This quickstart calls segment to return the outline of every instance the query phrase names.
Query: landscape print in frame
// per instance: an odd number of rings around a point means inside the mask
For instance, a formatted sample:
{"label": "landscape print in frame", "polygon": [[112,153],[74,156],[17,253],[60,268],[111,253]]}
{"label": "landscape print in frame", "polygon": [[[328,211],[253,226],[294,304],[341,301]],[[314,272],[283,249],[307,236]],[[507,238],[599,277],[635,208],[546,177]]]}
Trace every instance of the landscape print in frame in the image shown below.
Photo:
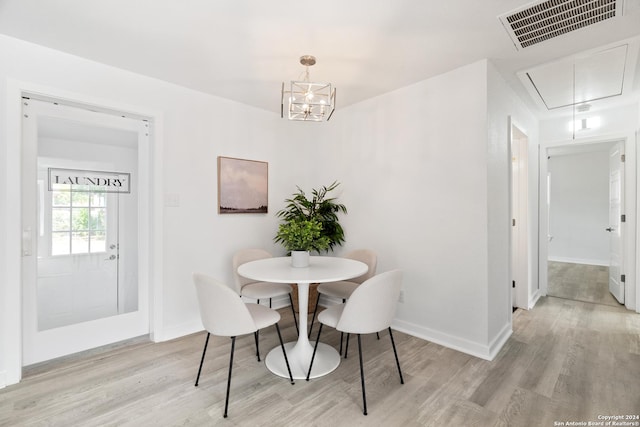
{"label": "landscape print in frame", "polygon": [[268,162],[218,156],[218,214],[243,213],[268,213]]}

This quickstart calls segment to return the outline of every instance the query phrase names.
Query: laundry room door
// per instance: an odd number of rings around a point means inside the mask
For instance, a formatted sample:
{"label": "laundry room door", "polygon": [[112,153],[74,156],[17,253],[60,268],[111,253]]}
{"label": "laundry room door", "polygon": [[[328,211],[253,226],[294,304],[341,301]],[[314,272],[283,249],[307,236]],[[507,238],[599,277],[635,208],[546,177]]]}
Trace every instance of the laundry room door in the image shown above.
{"label": "laundry room door", "polygon": [[33,99],[25,99],[23,103],[23,171],[22,178],[23,250],[23,366],[149,333],[147,292],[138,285],[138,148],[142,138],[149,138],[144,121]]}

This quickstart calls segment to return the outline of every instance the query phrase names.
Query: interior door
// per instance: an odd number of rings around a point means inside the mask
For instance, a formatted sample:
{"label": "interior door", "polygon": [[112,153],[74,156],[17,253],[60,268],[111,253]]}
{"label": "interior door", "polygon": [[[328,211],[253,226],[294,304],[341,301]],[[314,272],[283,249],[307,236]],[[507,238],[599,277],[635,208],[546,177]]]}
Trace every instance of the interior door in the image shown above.
{"label": "interior door", "polygon": [[511,152],[512,156],[511,168],[512,180],[511,190],[512,206],[511,258],[512,290],[512,306],[528,309],[529,301],[529,282],[528,239],[527,231],[528,226],[528,138],[513,122],[510,127]]}
{"label": "interior door", "polygon": [[138,195],[137,182],[138,148],[143,139],[148,137],[143,121],[27,98],[23,104],[23,170],[22,180],[23,246],[23,366],[149,333],[147,292],[138,286]]}
{"label": "interior door", "polygon": [[623,204],[621,200],[624,193],[623,164],[624,146],[621,141],[610,149],[609,166],[610,171],[609,178],[609,225],[606,230],[609,232],[610,248],[609,283],[609,289],[611,293],[621,304],[624,303],[625,295],[624,283],[622,280],[623,264],[622,266],[623,254],[623,239],[622,228],[623,224],[621,218]]}

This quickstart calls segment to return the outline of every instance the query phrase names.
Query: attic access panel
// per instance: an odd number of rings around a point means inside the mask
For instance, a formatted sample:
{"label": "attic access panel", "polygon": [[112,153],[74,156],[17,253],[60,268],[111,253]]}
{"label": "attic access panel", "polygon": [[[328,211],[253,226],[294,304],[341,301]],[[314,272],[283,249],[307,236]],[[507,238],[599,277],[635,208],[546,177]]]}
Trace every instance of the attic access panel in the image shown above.
{"label": "attic access panel", "polygon": [[559,61],[542,65],[528,70],[523,74],[548,110],[560,108],[611,97],[622,95],[629,46],[625,44],[582,57],[572,57]]}
{"label": "attic access panel", "polygon": [[528,5],[502,15],[498,17],[512,40],[517,49],[522,49],[596,23],[622,15],[622,4],[624,0],[548,0]]}

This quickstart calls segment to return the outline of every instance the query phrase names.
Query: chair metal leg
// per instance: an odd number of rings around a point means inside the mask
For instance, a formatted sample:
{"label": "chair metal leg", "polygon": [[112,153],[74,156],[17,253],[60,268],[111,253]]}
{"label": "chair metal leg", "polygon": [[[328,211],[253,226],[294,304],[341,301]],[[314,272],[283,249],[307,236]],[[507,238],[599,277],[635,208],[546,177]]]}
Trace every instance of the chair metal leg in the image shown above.
{"label": "chair metal leg", "polygon": [[312,317],[312,319],[308,333],[308,338],[311,338],[311,334],[316,316],[320,297],[318,295],[318,299],[317,297],[316,302],[314,310]]}
{"label": "chair metal leg", "polygon": [[256,304],[260,305],[258,304],[260,304],[260,299],[257,299]]}
{"label": "chair metal leg", "polygon": [[404,382],[397,353],[395,344],[390,326],[388,329],[391,340],[392,345],[394,352],[395,357],[400,379],[401,384],[404,384]]}
{"label": "chair metal leg", "polygon": [[350,335],[348,332],[346,337],[345,352],[344,356],[345,360],[347,358],[348,348],[349,343]]}
{"label": "chair metal leg", "polygon": [[296,329],[297,334],[299,334],[299,330],[297,318],[295,313],[295,309],[291,293],[289,293],[290,304],[291,306],[294,322]]}
{"label": "chair metal leg", "polygon": [[256,353],[257,361],[260,362],[259,343],[259,330],[256,330],[254,333],[255,342],[256,346]]}
{"label": "chair metal leg", "polygon": [[380,340],[379,332],[376,332],[377,339]]}
{"label": "chair metal leg", "polygon": [[233,336],[235,337],[231,337],[232,341],[230,357],[228,378],[226,394],[224,414],[222,417],[227,418],[228,407],[230,390],[231,379],[234,353],[235,343],[235,338],[237,337]]}
{"label": "chair metal leg", "polygon": [[272,308],[272,298],[269,298],[269,308]]}
{"label": "chair metal leg", "polygon": [[[345,333],[341,332],[340,341],[339,355],[342,355],[343,344],[343,340],[344,334]],[[346,302],[346,299],[344,299],[342,300],[343,304]],[[346,351],[345,353],[345,359],[346,357]]]}
{"label": "chair metal leg", "polygon": [[207,334],[203,351],[200,364],[198,371],[197,376],[195,383],[196,388],[198,385],[201,372],[208,344],[209,338],[210,338],[210,334],[208,331]]}
{"label": "chair metal leg", "polygon": [[367,407],[366,400],[365,385],[363,365],[363,361],[361,343],[361,335],[357,334],[358,341],[359,357],[360,366],[361,380],[363,400],[363,413],[366,417],[367,413]]}
{"label": "chair metal leg", "polygon": [[288,371],[290,377],[290,381],[292,385],[295,384],[295,383],[292,377],[292,373],[290,369],[290,364],[289,366],[288,358],[286,353],[281,335],[280,329],[278,323],[275,324],[275,325],[284,357],[285,361]]}
{"label": "chair metal leg", "polygon": [[307,374],[306,381],[309,381],[310,375],[312,368],[317,349],[321,332],[323,324],[321,322],[320,324],[316,341],[314,347],[314,349],[310,363],[309,369]]}

